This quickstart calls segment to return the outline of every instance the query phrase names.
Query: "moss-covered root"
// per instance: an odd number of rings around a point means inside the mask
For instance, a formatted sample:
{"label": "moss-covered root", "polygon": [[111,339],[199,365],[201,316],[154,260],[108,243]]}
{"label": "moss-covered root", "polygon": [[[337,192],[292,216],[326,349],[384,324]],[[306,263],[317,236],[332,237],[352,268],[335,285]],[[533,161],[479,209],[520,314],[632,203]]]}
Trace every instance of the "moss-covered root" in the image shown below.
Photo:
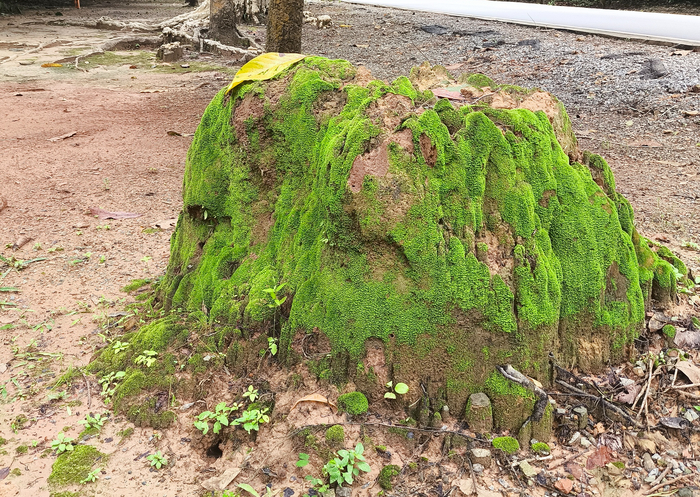
{"label": "moss-covered root", "polygon": [[76,445],[72,451],[66,452],[58,456],[52,467],[52,471],[48,481],[51,486],[62,486],[75,484],[79,484],[85,479],[96,464],[106,465],[108,456],[98,451],[95,447],[88,445]]}

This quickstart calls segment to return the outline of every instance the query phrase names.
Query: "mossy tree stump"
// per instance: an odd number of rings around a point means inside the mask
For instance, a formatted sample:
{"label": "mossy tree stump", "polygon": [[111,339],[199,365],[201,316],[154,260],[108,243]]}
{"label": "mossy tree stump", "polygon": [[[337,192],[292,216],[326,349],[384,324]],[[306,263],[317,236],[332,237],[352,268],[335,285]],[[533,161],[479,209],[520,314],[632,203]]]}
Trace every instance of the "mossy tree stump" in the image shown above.
{"label": "mossy tree stump", "polygon": [[[496,85],[481,74],[462,79],[464,106],[433,97],[429,81],[449,77],[445,71],[423,66],[389,84],[372,80],[348,62],[309,57],[271,81],[244,83],[228,94],[222,90],[208,106],[189,151],[184,181],[184,206],[172,239],[169,266],[158,292],[166,308],[181,309],[215,329],[236,330],[220,340],[227,366],[241,373],[253,368],[268,336],[279,338],[279,359],[289,364],[313,356],[308,365],[321,376],[339,383],[355,380],[370,399],[382,398],[387,380],[406,382],[410,387],[404,405],[413,404],[426,388],[428,406],[433,413],[447,403],[452,412],[463,412],[470,393],[485,391],[493,400],[497,428],[513,429],[529,415],[534,398],[494,377],[494,365],[506,363],[546,383],[549,352],[563,363],[595,371],[612,359],[622,358],[643,326],[645,306],[653,294],[666,297],[674,292],[676,272],[634,229],[631,205],[616,190],[611,170],[601,157],[580,152],[562,104],[546,92]],[[283,284],[278,296],[287,300],[275,306],[269,292]],[[381,344],[379,353],[367,354],[369,345]]]}

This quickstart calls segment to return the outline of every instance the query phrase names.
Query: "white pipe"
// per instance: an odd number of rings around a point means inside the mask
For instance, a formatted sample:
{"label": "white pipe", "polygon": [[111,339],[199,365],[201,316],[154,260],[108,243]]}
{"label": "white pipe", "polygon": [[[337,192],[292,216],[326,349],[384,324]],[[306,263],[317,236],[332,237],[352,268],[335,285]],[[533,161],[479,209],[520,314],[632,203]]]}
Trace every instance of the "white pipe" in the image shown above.
{"label": "white pipe", "polygon": [[700,16],[680,15],[659,13],[556,6],[538,4],[476,0],[343,0],[349,3],[371,5],[468,17],[561,29],[626,38],[630,38],[693,46],[700,46]]}

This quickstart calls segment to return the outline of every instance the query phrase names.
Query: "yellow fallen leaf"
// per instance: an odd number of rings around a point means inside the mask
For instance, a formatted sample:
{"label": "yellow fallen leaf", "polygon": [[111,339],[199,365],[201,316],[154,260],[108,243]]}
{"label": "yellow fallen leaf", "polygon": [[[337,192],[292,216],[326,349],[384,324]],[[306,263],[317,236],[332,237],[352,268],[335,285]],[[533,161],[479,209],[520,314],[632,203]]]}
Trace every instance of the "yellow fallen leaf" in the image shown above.
{"label": "yellow fallen leaf", "polygon": [[337,411],[337,407],[334,403],[330,401],[325,397],[319,394],[310,394],[296,401],[290,411],[296,409],[297,405],[303,402],[310,402],[321,403],[329,406],[332,410]]}
{"label": "yellow fallen leaf", "polygon": [[251,60],[242,66],[225,92],[228,93],[243,82],[268,80],[276,76],[292,65],[306,57],[306,55],[290,53],[265,53]]}
{"label": "yellow fallen leaf", "polygon": [[45,63],[41,65],[42,68],[53,67],[63,67],[63,65],[59,63]]}

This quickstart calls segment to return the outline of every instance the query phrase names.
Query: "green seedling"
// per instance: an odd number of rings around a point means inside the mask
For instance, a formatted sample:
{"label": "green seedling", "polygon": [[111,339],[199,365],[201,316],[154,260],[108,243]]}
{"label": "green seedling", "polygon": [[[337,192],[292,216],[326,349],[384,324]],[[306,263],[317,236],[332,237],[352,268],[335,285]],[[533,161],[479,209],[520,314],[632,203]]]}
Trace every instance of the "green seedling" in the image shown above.
{"label": "green seedling", "polygon": [[259,431],[259,424],[269,422],[270,417],[266,414],[268,410],[267,408],[261,410],[257,409],[251,409],[244,411],[242,416],[233,422],[237,425],[242,424],[244,429],[250,434],[252,430]]}
{"label": "green seedling", "polygon": [[51,401],[65,400],[67,396],[67,391],[63,390],[64,391],[48,393],[47,396],[48,400]]}
{"label": "green seedling", "polygon": [[235,403],[230,407],[226,405],[226,402],[221,402],[215,407],[215,412],[207,411],[201,412],[194,422],[194,426],[201,431],[203,435],[206,435],[210,429],[209,422],[213,420],[213,431],[216,435],[220,432],[223,426],[229,426],[230,423],[229,418],[230,413],[239,409],[239,405]]}
{"label": "green seedling", "polygon": [[87,413],[86,419],[78,421],[79,424],[83,424],[86,429],[101,429],[107,419],[106,415],[104,417],[99,414],[92,415]]}
{"label": "green seedling", "polygon": [[95,482],[98,478],[98,474],[100,473],[101,469],[102,468],[98,468],[88,473],[88,475],[79,483],[84,484]]}
{"label": "green seedling", "polygon": [[[396,394],[403,395],[409,391],[409,387],[404,383],[397,383],[394,387],[392,380],[385,385],[391,391],[384,393],[384,398],[389,399],[395,399],[397,398]],[[393,386],[393,392],[391,390]]]}
{"label": "green seedling", "polygon": [[298,456],[299,458],[295,465],[298,467],[304,467],[309,464],[309,454],[303,453],[299,453]]}
{"label": "green seedling", "polygon": [[358,442],[354,450],[340,450],[337,454],[338,456],[327,463],[323,468],[323,473],[328,476],[331,484],[335,483],[341,487],[344,483],[353,484],[354,477],[358,476],[360,471],[366,472],[370,472],[371,468],[363,456],[364,448],[361,442]]}
{"label": "green seedling", "polygon": [[152,366],[157,359],[158,353],[154,351],[150,350],[144,350],[141,355],[137,356],[135,359],[135,363],[138,365],[142,364],[148,367]]}
{"label": "green seedling", "polygon": [[278,338],[268,337],[268,350],[272,356],[275,356],[278,350],[277,339]]}
{"label": "green seedling", "polygon": [[157,470],[164,466],[168,465],[168,459],[162,454],[160,450],[153,454],[146,457],[146,458],[150,463],[151,466],[156,468]]}
{"label": "green seedling", "polygon": [[51,442],[51,448],[58,454],[65,452],[73,451],[74,447],[72,443],[75,439],[67,437],[63,431],[58,434],[56,439]]}
{"label": "green seedling", "polygon": [[269,298],[268,307],[273,308],[279,308],[285,302],[287,298],[286,296],[280,299],[278,296],[279,292],[286,286],[286,283],[282,283],[274,288],[267,288],[262,290],[267,293]]}
{"label": "green seedling", "polygon": [[251,403],[255,402],[255,400],[259,397],[258,393],[258,389],[254,389],[253,385],[249,385],[248,389],[242,395],[243,398],[248,398]]}
{"label": "green seedling", "polygon": [[118,354],[126,350],[130,345],[128,342],[122,342],[118,340],[117,340],[112,344],[112,348],[115,354]]}

